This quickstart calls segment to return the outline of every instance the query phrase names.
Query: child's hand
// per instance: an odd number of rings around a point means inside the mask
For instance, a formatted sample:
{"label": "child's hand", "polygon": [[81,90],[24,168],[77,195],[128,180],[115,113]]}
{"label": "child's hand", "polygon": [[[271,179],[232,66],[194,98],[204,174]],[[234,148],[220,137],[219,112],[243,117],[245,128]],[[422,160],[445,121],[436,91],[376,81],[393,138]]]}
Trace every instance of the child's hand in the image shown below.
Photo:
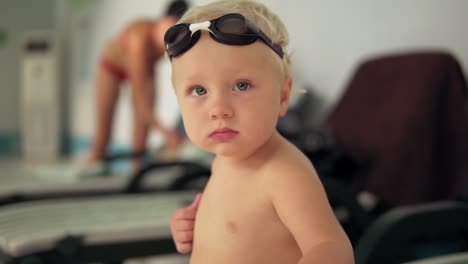
{"label": "child's hand", "polygon": [[191,205],[183,208],[178,209],[174,214],[171,220],[171,232],[178,252],[185,254],[191,252],[192,248],[193,236],[194,226],[196,213],[203,193],[198,193]]}

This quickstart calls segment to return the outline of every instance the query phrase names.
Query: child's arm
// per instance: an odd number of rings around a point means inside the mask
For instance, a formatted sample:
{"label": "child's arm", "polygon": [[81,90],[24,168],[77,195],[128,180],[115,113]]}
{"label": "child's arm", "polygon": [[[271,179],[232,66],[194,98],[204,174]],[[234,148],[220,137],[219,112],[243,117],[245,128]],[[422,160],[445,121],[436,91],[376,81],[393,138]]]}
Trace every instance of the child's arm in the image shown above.
{"label": "child's arm", "polygon": [[293,235],[299,246],[303,256],[299,263],[301,264],[310,263],[350,264],[354,263],[353,250],[348,238],[337,220],[327,200],[326,194],[320,181],[315,172],[311,175],[310,170],[303,169],[304,166],[293,166],[276,171],[269,189],[273,204],[280,218]]}
{"label": "child's arm", "polygon": [[195,218],[201,198],[202,194],[198,193],[191,205],[177,210],[172,217],[170,226],[172,235],[178,252],[183,254],[190,253],[192,249],[193,245],[193,235]]}

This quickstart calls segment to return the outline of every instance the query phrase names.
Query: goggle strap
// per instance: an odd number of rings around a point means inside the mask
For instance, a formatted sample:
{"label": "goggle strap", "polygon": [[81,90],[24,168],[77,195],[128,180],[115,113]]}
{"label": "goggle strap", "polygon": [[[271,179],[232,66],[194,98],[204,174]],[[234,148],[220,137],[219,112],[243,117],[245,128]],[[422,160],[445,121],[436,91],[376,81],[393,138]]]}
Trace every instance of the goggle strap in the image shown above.
{"label": "goggle strap", "polygon": [[189,25],[189,29],[192,33],[192,35],[196,32],[203,29],[211,32],[211,30],[209,28],[211,24],[211,22],[209,21],[205,21],[203,22],[197,23],[193,23]]}

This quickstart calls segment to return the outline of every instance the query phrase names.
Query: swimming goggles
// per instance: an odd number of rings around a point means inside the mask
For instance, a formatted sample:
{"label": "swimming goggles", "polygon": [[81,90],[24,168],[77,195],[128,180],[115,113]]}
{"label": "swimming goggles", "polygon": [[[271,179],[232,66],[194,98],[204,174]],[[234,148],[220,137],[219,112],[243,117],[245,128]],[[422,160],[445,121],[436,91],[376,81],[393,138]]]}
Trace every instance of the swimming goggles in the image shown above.
{"label": "swimming goggles", "polygon": [[273,44],[270,38],[257,26],[251,21],[242,15],[237,13],[230,13],[209,21],[190,24],[187,23],[177,24],[168,29],[164,37],[166,49],[170,59],[179,56],[194,46],[201,36],[201,30],[205,30],[209,31],[212,38],[217,42],[229,45],[248,45],[254,43],[257,39],[261,39],[264,42],[282,58],[283,58],[283,50],[279,45]]}

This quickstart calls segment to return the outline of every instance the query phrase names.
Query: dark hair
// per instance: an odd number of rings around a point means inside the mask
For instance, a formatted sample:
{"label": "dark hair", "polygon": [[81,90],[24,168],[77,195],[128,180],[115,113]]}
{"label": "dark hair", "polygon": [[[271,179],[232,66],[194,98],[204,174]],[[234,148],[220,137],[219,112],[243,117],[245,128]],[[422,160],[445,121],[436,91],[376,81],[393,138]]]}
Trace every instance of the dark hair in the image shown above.
{"label": "dark hair", "polygon": [[173,0],[168,6],[165,13],[166,16],[173,16],[179,18],[181,18],[186,11],[187,11],[189,6],[187,2],[183,0]]}

